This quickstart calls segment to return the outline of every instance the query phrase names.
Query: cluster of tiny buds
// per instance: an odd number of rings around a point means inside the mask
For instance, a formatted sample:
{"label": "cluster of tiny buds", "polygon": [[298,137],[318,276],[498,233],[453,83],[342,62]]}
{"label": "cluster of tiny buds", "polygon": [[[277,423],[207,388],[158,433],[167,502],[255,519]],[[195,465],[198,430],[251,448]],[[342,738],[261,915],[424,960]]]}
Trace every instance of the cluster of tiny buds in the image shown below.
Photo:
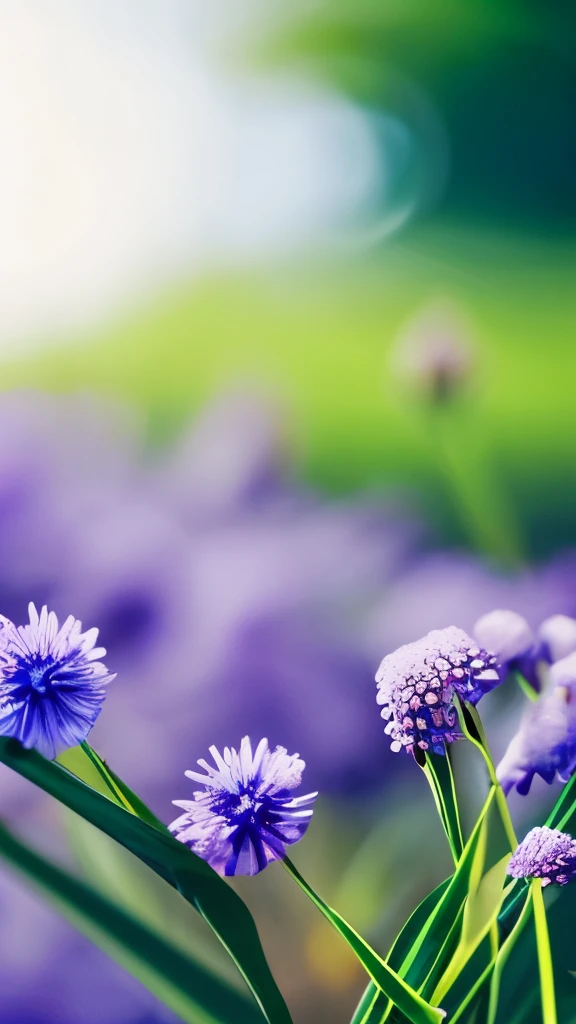
{"label": "cluster of tiny buds", "polygon": [[417,747],[424,751],[431,749],[437,753],[444,753],[445,743],[461,738],[454,698],[454,694],[473,704],[500,680],[494,667],[496,660],[494,656],[477,647],[464,632],[451,626],[450,629],[434,631],[421,640],[401,648],[383,660],[376,678],[379,685],[378,702],[383,705],[382,716],[389,721],[384,732],[391,737],[391,749],[396,752],[404,748],[410,753]]}

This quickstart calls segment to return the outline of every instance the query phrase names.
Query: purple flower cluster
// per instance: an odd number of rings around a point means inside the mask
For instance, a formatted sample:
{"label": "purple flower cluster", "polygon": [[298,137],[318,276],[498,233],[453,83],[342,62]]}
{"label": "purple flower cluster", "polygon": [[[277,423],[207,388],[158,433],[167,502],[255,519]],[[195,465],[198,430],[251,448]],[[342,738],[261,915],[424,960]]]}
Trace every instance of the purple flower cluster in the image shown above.
{"label": "purple flower cluster", "polygon": [[480,648],[464,631],[453,626],[440,630],[433,630],[420,640],[404,646],[384,658],[376,676],[378,687],[377,702],[383,706],[382,717],[389,720],[385,731],[391,738],[391,748],[395,753],[403,748],[409,753],[413,753],[416,746],[424,751],[429,749],[440,754],[445,753],[445,744],[460,738],[454,694],[474,705],[485,694],[500,682],[495,656]]}
{"label": "purple flower cluster", "polygon": [[262,739],[253,753],[249,737],[244,736],[238,752],[233,748],[225,748],[222,756],[214,745],[210,749],[216,768],[202,759],[197,762],[208,774],[186,771],[185,775],[205,788],[194,793],[194,800],[172,801],[185,812],[168,827],[179,840],[208,862],[222,875],[256,874],[274,860],[280,860],[284,857],[287,845],[297,842],[305,833],[313,813],[312,806],[318,794],[314,792],[294,798],[291,792],[300,785],[305,764],[298,754],[288,755],[285,748],[278,746],[271,752],[267,739]]}
{"label": "purple flower cluster", "polygon": [[39,616],[33,603],[29,607],[29,625],[17,627],[9,620],[0,615],[0,735],[17,738],[27,748],[34,748],[50,760],[63,750],[81,743],[92,728],[101,710],[106,694],[106,684],[114,678],[99,659],[106,654],[105,649],[95,647],[99,631],[94,628],[82,634],[82,624],[70,615],[59,629],[57,617],[44,606]]}
{"label": "purple flower cluster", "polygon": [[537,826],[530,831],[518,846],[509,863],[508,872],[512,878],[541,878],[543,886],[553,883],[562,886],[576,878],[576,842],[571,836],[556,829],[552,829],[546,826]]}

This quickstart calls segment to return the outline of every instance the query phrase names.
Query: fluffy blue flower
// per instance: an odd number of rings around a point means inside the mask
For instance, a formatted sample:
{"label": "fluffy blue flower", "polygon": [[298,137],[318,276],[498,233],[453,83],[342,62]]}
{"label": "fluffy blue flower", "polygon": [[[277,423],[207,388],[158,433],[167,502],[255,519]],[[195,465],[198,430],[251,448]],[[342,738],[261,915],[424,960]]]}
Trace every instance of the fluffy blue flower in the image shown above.
{"label": "fluffy blue flower", "polygon": [[445,752],[445,743],[461,738],[454,698],[455,693],[471,704],[476,704],[483,694],[494,688],[500,681],[494,656],[479,647],[463,630],[453,626],[440,630],[434,630],[418,641],[405,645],[383,659],[376,676],[378,687],[377,702],[383,705],[382,716],[389,721],[385,731],[391,738],[391,748],[395,753],[404,747],[408,753],[414,753],[415,746],[425,751],[430,748],[439,755]]}
{"label": "fluffy blue flower", "polygon": [[241,740],[240,750],[225,748],[222,756],[215,746],[209,747],[216,767],[202,759],[197,762],[208,774],[186,771],[188,777],[204,786],[203,790],[194,792],[194,801],[172,801],[185,812],[169,826],[179,841],[187,845],[222,875],[255,875],[272,861],[284,858],[287,845],[297,842],[307,829],[313,812],[311,807],[318,793],[313,793],[293,798],[290,793],[300,785],[305,764],[297,754],[288,755],[285,748],[278,746],[271,752],[267,739],[262,739],[253,754],[249,736]]}
{"label": "fluffy blue flower", "polygon": [[508,869],[509,876],[516,878],[541,878],[543,886],[553,883],[564,885],[576,877],[576,842],[569,834],[544,826],[537,826],[530,831],[518,846],[511,859]]}
{"label": "fluffy blue flower", "polygon": [[0,615],[0,735],[17,738],[27,748],[34,748],[50,760],[64,749],[77,745],[85,739],[99,715],[106,693],[105,686],[114,677],[99,660],[107,651],[95,646],[99,630],[93,628],[82,634],[82,624],[72,616],[68,617],[60,629],[56,615],[44,606],[39,616],[35,606],[32,602],[29,606],[30,624],[17,627],[9,620]]}

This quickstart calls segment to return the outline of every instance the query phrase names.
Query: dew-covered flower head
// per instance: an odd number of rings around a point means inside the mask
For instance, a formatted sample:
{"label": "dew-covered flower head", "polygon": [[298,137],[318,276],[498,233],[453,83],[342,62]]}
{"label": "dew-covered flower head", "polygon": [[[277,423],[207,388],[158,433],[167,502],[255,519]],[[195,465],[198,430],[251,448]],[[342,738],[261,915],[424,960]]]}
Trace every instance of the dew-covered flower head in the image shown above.
{"label": "dew-covered flower head", "polygon": [[398,752],[403,747],[411,754],[416,746],[425,751],[429,749],[441,754],[445,752],[445,743],[461,738],[453,694],[474,705],[500,681],[495,656],[482,649],[462,630],[454,626],[432,631],[422,639],[404,646],[384,658],[376,676],[378,687],[377,702],[383,706],[382,717],[389,720],[385,731],[391,738],[391,749]]}
{"label": "dew-covered flower head", "polygon": [[50,760],[65,749],[77,745],[85,739],[100,713],[106,693],[106,684],[114,678],[100,660],[107,652],[95,646],[99,630],[94,628],[82,633],[82,623],[70,615],[59,629],[58,618],[44,606],[39,615],[34,604],[29,604],[29,625],[16,626],[9,620],[0,615],[0,735],[16,738],[27,748],[34,748]]}
{"label": "dew-covered flower head", "polygon": [[576,877],[576,842],[569,834],[544,826],[537,826],[530,831],[518,846],[511,859],[507,872],[513,878],[541,878],[543,886],[553,883],[565,885]]}
{"label": "dew-covered flower head", "polygon": [[284,857],[287,845],[297,842],[304,834],[310,822],[317,793],[293,797],[291,792],[300,785],[305,762],[297,754],[289,755],[283,746],[270,751],[267,739],[261,739],[254,753],[248,736],[242,739],[239,751],[226,747],[222,756],[215,746],[209,747],[216,767],[202,759],[197,762],[207,774],[186,770],[186,776],[205,787],[193,794],[195,800],[178,800],[173,802],[185,812],[168,827],[178,840],[187,845],[222,875],[255,875],[274,860],[280,860]]}

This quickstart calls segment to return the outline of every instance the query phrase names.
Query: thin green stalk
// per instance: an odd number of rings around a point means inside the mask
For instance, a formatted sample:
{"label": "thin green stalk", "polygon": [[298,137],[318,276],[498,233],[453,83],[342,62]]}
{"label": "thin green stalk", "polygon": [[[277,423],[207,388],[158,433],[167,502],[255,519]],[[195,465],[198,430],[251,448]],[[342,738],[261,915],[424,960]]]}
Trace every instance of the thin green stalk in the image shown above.
{"label": "thin green stalk", "polygon": [[495,790],[495,799],[511,852],[515,851],[518,844],[511,818],[506,798],[498,779],[487,741],[480,718],[476,709],[468,704],[463,705],[456,696],[455,701],[462,730],[466,736],[479,750],[485,762],[488,772],[490,781]]}
{"label": "thin green stalk", "polygon": [[106,772],[100,759],[91,748],[87,741],[83,741],[80,745],[81,750],[88,758],[96,770],[114,799],[116,803],[123,807],[131,813],[135,813],[129,802],[119,788],[114,782],[109,773]]}
{"label": "thin green stalk", "polygon": [[535,928],[540,979],[542,1014],[543,1024],[557,1024],[557,1019],[554,976],[548,928],[542,890],[542,883],[541,879],[534,878],[531,883],[532,899],[534,910]]}
{"label": "thin green stalk", "polygon": [[455,865],[458,863],[464,848],[464,844],[455,783],[450,751],[447,746],[445,757],[426,756],[424,762],[420,766],[430,786],[442,824],[444,828]]}
{"label": "thin green stalk", "polygon": [[538,702],[540,695],[529,683],[521,672],[515,671],[513,674],[520,689],[530,702]]}
{"label": "thin green stalk", "polygon": [[433,1007],[425,1000],[378,956],[365,940],[335,911],[324,902],[300,874],[289,858],[285,857],[281,862],[289,875],[346,941],[374,982],[413,1024],[439,1024],[445,1016],[445,1012],[438,1008]]}
{"label": "thin green stalk", "polygon": [[496,1018],[502,973],[514,946],[527,922],[530,915],[532,900],[532,893],[530,889],[519,917],[511,931],[503,943],[495,961],[490,987],[490,995],[487,1020],[487,1024],[494,1024]]}
{"label": "thin green stalk", "polygon": [[434,452],[454,505],[459,513],[463,525],[476,549],[497,559],[503,564],[515,567],[523,563],[523,545],[519,522],[495,473],[491,457],[483,437],[467,414],[469,409],[459,404],[446,403],[430,409],[427,425]]}

